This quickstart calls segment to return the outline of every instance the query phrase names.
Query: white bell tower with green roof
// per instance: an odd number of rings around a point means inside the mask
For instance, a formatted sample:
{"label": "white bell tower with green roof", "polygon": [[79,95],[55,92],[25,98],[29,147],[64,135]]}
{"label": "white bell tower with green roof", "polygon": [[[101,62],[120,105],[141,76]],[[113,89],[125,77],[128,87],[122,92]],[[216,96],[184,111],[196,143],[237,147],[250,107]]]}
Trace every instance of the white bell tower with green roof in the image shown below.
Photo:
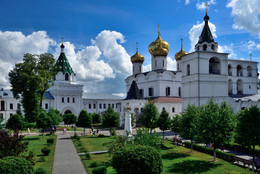
{"label": "white bell tower with green roof", "polygon": [[63,42],[60,47],[61,48],[61,52],[59,57],[56,63],[56,69],[57,73],[55,77],[55,81],[58,82],[66,82],[70,83],[72,82],[76,82],[76,75],[73,71],[65,54],[64,51],[65,45],[64,47]]}
{"label": "white bell tower with green roof", "polygon": [[58,110],[63,114],[68,113],[72,113],[76,115],[77,116],[81,110],[82,108],[83,85],[77,84],[76,78],[76,74],[74,73],[64,52],[65,47],[62,42],[60,49],[61,47],[61,52],[59,57],[56,63],[56,69],[57,73],[55,77],[54,85],[50,90],[54,98],[54,104],[53,108]]}

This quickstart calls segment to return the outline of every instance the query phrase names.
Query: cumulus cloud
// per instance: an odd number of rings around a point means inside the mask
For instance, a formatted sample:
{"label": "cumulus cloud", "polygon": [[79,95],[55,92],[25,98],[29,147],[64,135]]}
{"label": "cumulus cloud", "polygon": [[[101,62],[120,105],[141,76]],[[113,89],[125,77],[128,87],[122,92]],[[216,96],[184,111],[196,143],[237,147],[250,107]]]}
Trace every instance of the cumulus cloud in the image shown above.
{"label": "cumulus cloud", "polygon": [[105,31],[100,32],[96,38],[96,40],[92,40],[92,43],[99,48],[105,57],[109,59],[108,63],[113,69],[115,71],[118,73],[123,74],[123,73],[130,74],[132,65],[130,61],[130,57],[127,53],[124,47],[118,43],[123,43],[125,42],[124,37],[121,33],[115,31],[103,30]]}
{"label": "cumulus cloud", "polygon": [[[190,52],[193,52],[194,50],[194,48],[198,41],[200,35],[204,26],[204,21],[201,23],[197,22],[197,24],[192,27],[189,32],[189,38],[191,42],[191,47]],[[216,31],[216,26],[209,21],[208,24],[209,22],[209,27],[214,38],[217,38]]]}
{"label": "cumulus cloud", "polygon": [[151,64],[150,64],[143,66],[143,72],[146,72],[151,71]]}
{"label": "cumulus cloud", "polygon": [[231,59],[236,59],[237,58],[237,54],[233,51],[233,44],[232,44],[228,46],[226,45],[220,46],[219,44],[218,48],[218,52],[223,53],[229,53],[229,56],[227,56]]}
{"label": "cumulus cloud", "polygon": [[9,86],[8,74],[11,69],[13,68],[15,63],[21,62],[25,53],[38,54],[46,52],[48,52],[49,46],[54,45],[55,41],[48,37],[46,31],[38,31],[26,36],[22,32],[10,31],[6,31],[4,32],[0,31],[0,86],[4,86],[5,87]]}
{"label": "cumulus cloud", "polygon": [[253,34],[257,34],[260,38],[260,23],[259,19],[260,11],[259,5],[260,7],[260,1],[258,0],[252,0],[248,1],[242,0],[230,0],[226,7],[228,7],[232,9],[231,15],[234,17],[234,21],[233,28],[238,29],[244,29],[248,31]]}
{"label": "cumulus cloud", "polygon": [[190,0],[185,0],[185,4],[187,5],[190,4]]}
{"label": "cumulus cloud", "polygon": [[177,65],[176,60],[171,58],[172,57],[167,57],[167,69],[170,70],[176,71],[177,69]]}
{"label": "cumulus cloud", "polygon": [[[200,0],[198,0],[198,2],[196,4],[196,8],[199,10],[205,10],[206,8],[205,4],[206,6],[206,3],[204,2],[200,2]],[[207,1],[207,3],[209,6],[214,5],[216,4],[216,0],[209,0],[211,1]]]}

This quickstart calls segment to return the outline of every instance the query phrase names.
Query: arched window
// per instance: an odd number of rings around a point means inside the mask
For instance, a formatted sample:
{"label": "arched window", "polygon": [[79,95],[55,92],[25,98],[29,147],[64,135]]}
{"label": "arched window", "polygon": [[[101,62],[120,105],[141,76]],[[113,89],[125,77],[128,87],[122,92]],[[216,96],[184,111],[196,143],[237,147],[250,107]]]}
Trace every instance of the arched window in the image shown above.
{"label": "arched window", "polygon": [[62,103],[64,103],[64,98],[62,96]]}
{"label": "arched window", "polygon": [[169,96],[170,94],[170,87],[166,87],[166,96]]}
{"label": "arched window", "polygon": [[231,95],[233,94],[232,88],[233,90],[232,81],[230,78],[228,81],[228,94]]}
{"label": "arched window", "polygon": [[187,67],[187,76],[191,75],[190,74],[190,64],[188,64]]}
{"label": "arched window", "polygon": [[252,77],[252,70],[251,66],[248,66],[247,69],[247,75],[248,77]]}
{"label": "arched window", "polygon": [[242,67],[243,66],[239,65],[237,67],[237,76],[243,76]]}
{"label": "arched window", "polygon": [[179,97],[181,97],[181,87],[179,87],[178,90]]}
{"label": "arched window", "polygon": [[207,49],[207,45],[205,43],[203,46],[203,50],[206,51]]}
{"label": "arched window", "polygon": [[69,79],[69,74],[67,72],[65,75],[65,80],[68,81]]}
{"label": "arched window", "polygon": [[145,90],[141,89],[139,90],[142,97],[144,97],[144,91]]}
{"label": "arched window", "polygon": [[68,104],[70,102],[70,98],[68,96],[67,100]]}
{"label": "arched window", "polygon": [[155,59],[155,69],[157,66],[157,61]]}
{"label": "arched window", "polygon": [[71,114],[72,112],[70,110],[66,110],[65,113],[66,114]]}
{"label": "arched window", "polygon": [[163,68],[164,66],[164,59],[163,61]]}
{"label": "arched window", "polygon": [[213,50],[214,52],[215,47],[213,43],[211,46],[212,51]]}
{"label": "arched window", "polygon": [[231,76],[232,76],[232,68],[230,64],[228,66],[228,75]]}
{"label": "arched window", "polygon": [[243,94],[243,85],[242,80],[238,79],[240,80],[237,80],[237,94]]}
{"label": "arched window", "polygon": [[139,67],[139,72],[143,71],[141,69],[141,64]]}
{"label": "arched window", "polygon": [[214,57],[210,59],[209,62],[209,73],[212,74],[220,74],[220,60],[218,58]]}
{"label": "arched window", "polygon": [[153,88],[149,88],[149,95],[150,97],[154,96],[154,89]]}

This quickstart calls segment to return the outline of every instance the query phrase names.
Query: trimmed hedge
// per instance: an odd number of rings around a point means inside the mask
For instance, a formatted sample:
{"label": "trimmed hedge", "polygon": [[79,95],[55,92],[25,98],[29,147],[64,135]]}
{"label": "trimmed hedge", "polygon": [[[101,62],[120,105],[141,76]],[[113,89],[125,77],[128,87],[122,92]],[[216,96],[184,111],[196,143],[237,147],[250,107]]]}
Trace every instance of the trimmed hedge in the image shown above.
{"label": "trimmed hedge", "polygon": [[122,148],[118,151],[114,153],[112,160],[112,165],[116,170],[118,174],[159,174],[162,172],[163,168],[162,160],[161,155],[158,151],[151,147],[141,146],[132,146],[130,147]]}
{"label": "trimmed hedge", "polygon": [[100,167],[95,167],[92,171],[93,174],[107,174],[107,170],[106,166],[98,166]]}
{"label": "trimmed hedge", "polygon": [[[234,144],[225,144],[225,146],[227,149],[231,149],[232,150],[241,152],[253,155],[254,153],[252,148],[248,149],[250,148],[246,148],[240,145]],[[255,156],[260,156],[260,150],[256,149],[255,150]]]}
{"label": "trimmed hedge", "polygon": [[29,129],[36,128],[37,128],[36,123],[26,123],[25,126],[25,128],[31,128]]}
{"label": "trimmed hedge", "polygon": [[54,143],[54,138],[49,138],[48,140],[47,138],[47,143],[52,144]]}
{"label": "trimmed hedge", "polygon": [[41,150],[42,153],[46,156],[48,156],[51,151],[49,148],[45,147],[44,146]]}
{"label": "trimmed hedge", "polygon": [[38,170],[37,168],[34,174],[47,174],[46,170],[42,168],[38,168]]}
{"label": "trimmed hedge", "polygon": [[[216,149],[216,155],[217,157],[225,160],[226,161],[230,162],[234,162],[234,157],[235,155],[231,153],[228,153],[220,151]],[[210,148],[196,144],[193,144],[193,148],[194,150],[209,154],[209,155],[213,155],[214,153],[214,149],[212,148]],[[190,148],[191,144],[190,142],[184,142],[185,147]]]}
{"label": "trimmed hedge", "polygon": [[5,158],[0,159],[0,173],[3,174],[34,174],[34,171],[32,163],[28,161],[21,157],[9,156],[7,157],[3,157]]}

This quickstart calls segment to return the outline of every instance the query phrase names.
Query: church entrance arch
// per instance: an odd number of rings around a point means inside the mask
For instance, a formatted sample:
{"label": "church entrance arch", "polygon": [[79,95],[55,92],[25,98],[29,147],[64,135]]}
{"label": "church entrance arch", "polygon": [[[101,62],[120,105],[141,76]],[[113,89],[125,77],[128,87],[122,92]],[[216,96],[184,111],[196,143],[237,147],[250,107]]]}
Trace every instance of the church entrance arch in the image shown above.
{"label": "church entrance arch", "polygon": [[75,115],[77,115],[76,110],[72,107],[68,106],[68,107],[63,108],[61,112],[63,114],[67,114],[71,113]]}
{"label": "church entrance arch", "polygon": [[69,110],[67,110],[63,113],[66,114],[70,114],[73,113]]}
{"label": "church entrance arch", "polygon": [[212,74],[220,74],[220,62],[219,58],[215,57],[214,57],[210,59],[209,62],[209,73]]}

